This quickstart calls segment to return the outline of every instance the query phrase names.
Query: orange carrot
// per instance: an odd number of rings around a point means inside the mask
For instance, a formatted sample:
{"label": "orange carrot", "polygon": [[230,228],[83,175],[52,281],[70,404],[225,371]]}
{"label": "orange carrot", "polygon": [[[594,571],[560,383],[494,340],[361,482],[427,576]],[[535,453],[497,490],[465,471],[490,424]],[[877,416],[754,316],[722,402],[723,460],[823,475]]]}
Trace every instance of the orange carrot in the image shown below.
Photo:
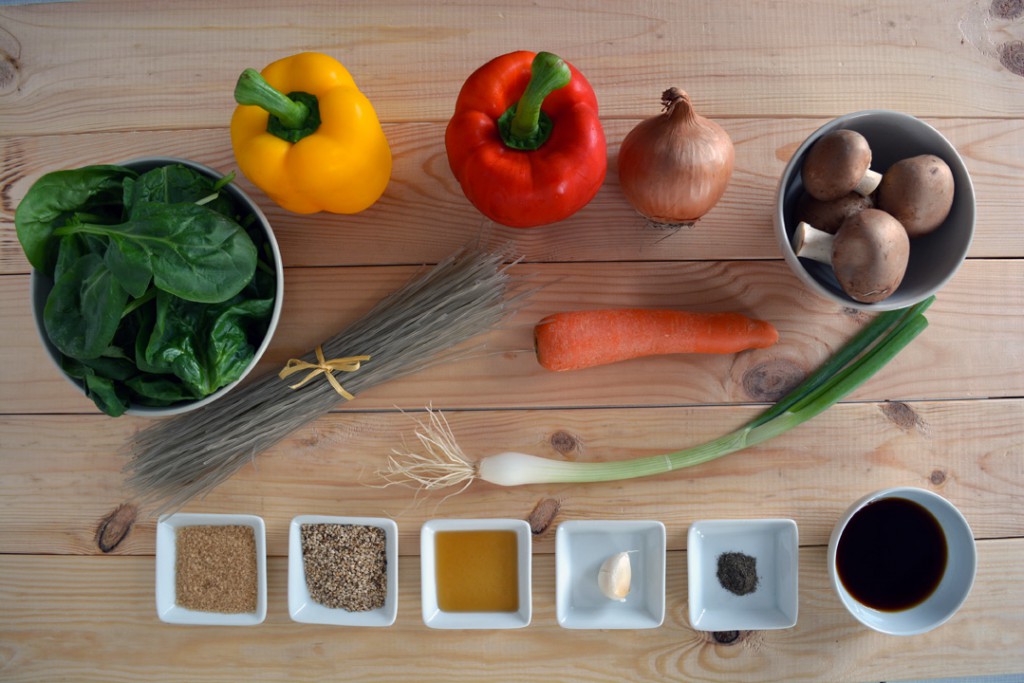
{"label": "orange carrot", "polygon": [[536,355],[541,366],[552,371],[577,370],[645,356],[686,353],[729,354],[752,348],[767,348],[778,341],[778,332],[770,323],[749,318],[739,313],[708,313],[647,309],[603,309],[556,313],[541,320],[534,329]]}

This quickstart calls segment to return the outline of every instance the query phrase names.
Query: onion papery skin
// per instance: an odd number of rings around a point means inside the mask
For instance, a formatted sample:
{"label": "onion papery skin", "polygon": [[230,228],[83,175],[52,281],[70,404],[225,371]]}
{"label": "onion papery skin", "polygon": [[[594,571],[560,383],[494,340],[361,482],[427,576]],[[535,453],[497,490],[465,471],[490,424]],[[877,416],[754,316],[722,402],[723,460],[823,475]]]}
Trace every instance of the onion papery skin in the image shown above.
{"label": "onion papery skin", "polygon": [[618,157],[618,169],[620,185],[627,200],[636,211],[652,222],[670,225],[693,224],[713,208],[724,194],[732,175],[735,157],[734,145],[725,130],[715,122],[694,112],[687,94],[672,87],[663,94],[664,113],[641,122],[628,133],[621,144]]}

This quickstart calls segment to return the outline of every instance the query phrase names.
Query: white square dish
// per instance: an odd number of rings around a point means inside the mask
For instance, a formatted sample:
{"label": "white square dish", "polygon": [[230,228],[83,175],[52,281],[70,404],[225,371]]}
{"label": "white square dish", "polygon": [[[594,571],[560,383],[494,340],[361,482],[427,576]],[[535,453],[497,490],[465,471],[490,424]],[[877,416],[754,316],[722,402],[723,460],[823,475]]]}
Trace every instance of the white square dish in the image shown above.
{"label": "white square dish", "polygon": [[[532,536],[529,523],[524,520],[508,519],[439,519],[427,521],[421,529],[421,573],[422,615],[424,623],[429,627],[439,629],[508,629],[521,628],[529,625],[532,617]],[[444,611],[439,604],[436,543],[438,533],[453,531],[510,531],[515,534],[516,552],[517,609],[510,611]]]}
{"label": "white square dish", "polygon": [[[665,612],[666,536],[664,524],[656,521],[616,520],[612,521],[580,520],[563,522],[559,525],[556,536],[556,612],[559,625],[569,629],[639,629],[656,628],[663,623]],[[598,585],[598,573],[604,561],[620,552],[629,553],[631,572],[630,590],[622,603],[605,596]]]}
{"label": "white square dish", "polygon": [[[258,625],[266,618],[267,606],[266,554],[265,525],[263,519],[253,515],[224,514],[176,513],[172,515],[163,515],[158,519],[156,537],[156,605],[159,618],[166,623],[201,625]],[[247,526],[253,528],[256,554],[257,590],[255,612],[229,613],[199,611],[178,605],[176,591],[177,532],[180,528],[195,526],[230,526],[234,525]]]}
{"label": "white square dish", "polygon": [[[352,626],[383,627],[392,625],[396,621],[398,596],[398,526],[393,520],[385,518],[312,515],[302,515],[292,519],[289,532],[288,593],[289,614],[295,622],[307,623]],[[330,524],[377,527],[385,532],[386,574],[386,595],[383,607],[363,611],[349,611],[345,609],[328,607],[315,601],[310,595],[305,570],[301,532],[302,526],[308,524]]]}
{"label": "white square dish", "polygon": [[[714,520],[694,522],[689,528],[687,546],[689,617],[692,627],[702,631],[758,630],[790,628],[796,624],[798,613],[798,534],[796,522],[786,519],[762,519],[758,520]],[[727,589],[718,577],[719,557],[728,553],[741,553],[756,560],[756,586],[749,592],[740,595]]]}

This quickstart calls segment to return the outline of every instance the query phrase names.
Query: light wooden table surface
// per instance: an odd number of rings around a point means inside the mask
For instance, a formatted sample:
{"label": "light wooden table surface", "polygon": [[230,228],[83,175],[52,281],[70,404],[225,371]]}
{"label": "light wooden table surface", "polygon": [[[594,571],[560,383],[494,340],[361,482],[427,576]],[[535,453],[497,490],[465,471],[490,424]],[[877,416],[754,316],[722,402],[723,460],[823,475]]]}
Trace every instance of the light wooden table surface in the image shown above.
{"label": "light wooden table surface", "polygon": [[[1024,4],[1019,0],[716,2],[549,2],[194,2],[87,2],[0,7],[0,679],[11,681],[269,680],[566,681],[871,681],[1024,671],[1024,43]],[[34,330],[28,297],[29,269],[15,237],[12,213],[31,183],[46,171],[157,154],[193,159],[226,172],[235,167],[227,130],[237,73],[303,50],[325,51],[344,62],[378,110],[395,155],[393,179],[380,203],[355,217],[288,215],[243,179],[274,225],[287,266],[285,313],[261,370],[270,371],[331,335],[414,273],[471,241],[495,246],[511,241],[525,260],[515,270],[546,285],[488,344],[503,353],[435,368],[376,388],[289,438],[187,511],[261,514],[267,523],[270,616],[253,628],[171,626],[158,621],[154,599],[154,519],[128,506],[119,449],[145,419],[102,417],[50,366]],[[622,458],[673,450],[726,433],[757,412],[774,388],[806,373],[859,328],[867,318],[815,297],[789,272],[771,235],[772,195],[783,167],[803,138],[834,116],[868,108],[904,110],[938,127],[962,153],[975,184],[979,218],[968,261],[937,298],[924,336],[847,401],[779,439],[689,471],[621,484],[536,486],[508,490],[480,484],[451,499],[365,485],[390,451],[412,435],[411,411],[440,407],[470,454],[516,449],[581,460]],[[609,178],[592,203],[569,220],[543,229],[516,231],[488,224],[466,201],[447,167],[442,134],[461,83],[480,63],[512,49],[553,50],[581,68],[597,91],[611,159]],[[869,491],[894,485],[924,486],[950,499],[966,514],[978,541],[979,575],[966,605],[949,623],[923,636],[896,638],[869,631],[846,613],[828,584],[824,553],[831,528],[846,505]],[[429,517],[525,517],[545,498],[561,501],[560,513],[534,541],[534,622],[517,631],[443,632],[425,628],[420,617],[418,534]],[[697,518],[792,517],[800,530],[799,622],[794,629],[740,633],[732,640],[692,629],[687,618],[686,531]],[[572,374],[546,374],[529,353],[531,324],[553,310],[620,305],[744,311],[775,322],[782,340],[770,350],[727,357],[658,358]],[[309,513],[392,516],[400,527],[400,602],[397,623],[385,629],[328,628],[292,623],[286,604],[287,527],[292,516]],[[649,230],[624,201],[613,166],[619,142],[638,121],[657,112],[660,92],[671,85],[688,90],[700,112],[720,122],[736,143],[736,171],[724,199],[694,230],[667,234]],[[585,519],[657,519],[667,524],[667,619],[657,630],[564,631],[555,620],[554,537],[559,522]]]}

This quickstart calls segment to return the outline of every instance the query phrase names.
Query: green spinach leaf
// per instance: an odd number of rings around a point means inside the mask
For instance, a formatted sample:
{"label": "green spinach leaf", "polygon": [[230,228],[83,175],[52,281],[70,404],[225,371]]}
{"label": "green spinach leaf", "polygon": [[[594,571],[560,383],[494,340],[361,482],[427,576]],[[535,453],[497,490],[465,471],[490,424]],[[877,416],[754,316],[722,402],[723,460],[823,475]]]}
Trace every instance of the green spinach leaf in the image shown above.
{"label": "green spinach leaf", "polygon": [[180,401],[199,399],[179,380],[173,376],[141,374],[126,381],[126,385],[131,391],[138,404],[150,406],[162,406],[171,405]]}
{"label": "green spinach leaf", "polygon": [[142,174],[136,179],[125,182],[124,204],[129,210],[136,205],[151,202],[166,204],[187,203],[201,203],[216,212],[233,219],[237,212],[233,202],[221,189],[223,181],[216,182],[209,177],[181,164],[173,164],[153,169]]}
{"label": "green spinach leaf", "polygon": [[75,359],[64,357],[62,361],[62,367],[69,376],[82,382],[85,389],[86,394],[100,410],[114,418],[124,414],[129,407],[130,401],[126,391],[121,388],[115,380],[101,375],[94,369]]}
{"label": "green spinach leaf", "polygon": [[143,296],[147,291],[153,279],[153,273],[149,254],[135,244],[127,241],[116,242],[110,240],[104,253],[104,259],[107,266],[120,284],[133,297],[138,298]]}
{"label": "green spinach leaf", "polygon": [[273,298],[243,300],[221,308],[206,311],[204,325],[206,344],[206,362],[209,373],[218,387],[227,385],[239,379],[255,353],[255,347],[264,335],[274,302]]}
{"label": "green spinach leaf", "polygon": [[151,202],[135,205],[127,222],[115,226],[84,224],[69,225],[55,231],[58,235],[81,233],[107,236],[122,253],[123,259],[141,268],[147,265],[158,288],[190,301],[213,303],[225,301],[240,292],[252,278],[256,267],[256,248],[248,234],[234,221],[205,207],[192,204],[178,204],[166,205]]}
{"label": "green spinach leaf", "polygon": [[256,346],[265,334],[274,299],[246,300],[240,297],[221,305],[202,305],[158,292],[155,318],[146,349],[137,357],[140,367],[146,366],[150,372],[172,372],[198,396],[204,396],[238,379],[254,355]]}
{"label": "green spinach leaf", "polygon": [[87,254],[75,261],[54,284],[44,308],[44,326],[48,336],[55,347],[65,355],[81,359],[97,358],[102,355],[111,343],[118,328],[128,295],[115,279],[101,257],[95,254]]}
{"label": "green spinach leaf", "polygon": [[175,374],[197,395],[206,395],[208,386],[200,357],[200,350],[195,342],[200,333],[199,322],[203,306],[193,303],[158,290],[156,301],[156,314],[148,341],[138,361],[147,368],[149,372]]}
{"label": "green spinach leaf", "polygon": [[75,359],[84,366],[93,370],[98,375],[123,382],[140,373],[132,360],[126,357],[115,346],[107,349],[107,355],[92,359]]}
{"label": "green spinach leaf", "polygon": [[122,195],[123,180],[137,175],[134,171],[120,166],[86,166],[80,169],[56,171],[43,176],[34,183],[19,204],[15,212],[16,233],[28,260],[34,268],[52,276],[56,257],[57,241],[53,239],[54,231],[65,224],[75,213],[86,212],[94,219],[118,222],[123,212]]}

